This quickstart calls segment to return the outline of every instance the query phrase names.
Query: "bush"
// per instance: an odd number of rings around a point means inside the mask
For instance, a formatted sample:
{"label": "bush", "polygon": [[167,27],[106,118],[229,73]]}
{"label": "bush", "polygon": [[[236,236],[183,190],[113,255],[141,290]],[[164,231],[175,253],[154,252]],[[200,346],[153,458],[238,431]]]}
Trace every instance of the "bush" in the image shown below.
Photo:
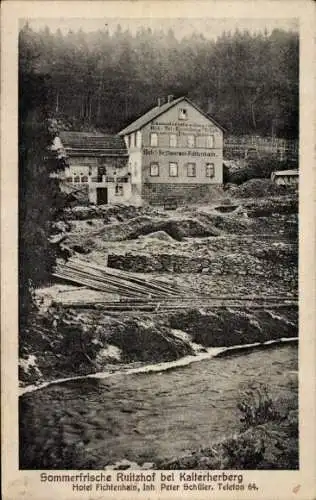
{"label": "bush", "polygon": [[[237,170],[232,172],[228,170],[225,171],[224,184],[228,183],[241,184],[255,178],[270,178],[273,171],[277,171],[289,169],[289,165],[287,161],[280,161],[270,156],[261,156],[263,157],[250,160],[246,166]],[[291,165],[291,168],[297,168],[297,165]]]}
{"label": "bush", "polygon": [[265,447],[264,440],[250,431],[242,435],[235,436],[223,442],[222,446],[224,458],[223,468],[232,469],[256,469],[263,460],[264,459]]}
{"label": "bush", "polygon": [[287,423],[289,435],[291,437],[297,438],[299,434],[299,424],[298,426],[299,416],[298,411],[297,409],[293,409],[288,412],[287,421]]}
{"label": "bush", "polygon": [[245,390],[240,393],[237,405],[238,408],[242,414],[241,421],[245,429],[254,426],[266,423],[267,421],[275,419],[277,415],[273,403],[271,396],[269,395],[267,387],[264,384],[255,382],[250,384]]}

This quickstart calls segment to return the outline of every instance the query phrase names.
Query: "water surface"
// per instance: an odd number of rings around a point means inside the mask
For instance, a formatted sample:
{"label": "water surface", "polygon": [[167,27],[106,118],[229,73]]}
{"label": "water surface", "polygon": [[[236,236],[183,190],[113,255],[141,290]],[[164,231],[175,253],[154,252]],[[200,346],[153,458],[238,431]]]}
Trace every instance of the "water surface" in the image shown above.
{"label": "water surface", "polygon": [[21,445],[20,463],[22,468],[101,468],[125,459],[141,464],[159,459],[166,459],[184,454],[197,448],[204,447],[240,429],[240,415],[236,406],[239,389],[250,381],[256,380],[267,384],[273,397],[290,397],[291,391],[288,379],[294,376],[297,369],[297,345],[278,345],[234,354],[221,358],[213,358],[165,371],[149,373],[117,374],[105,379],[87,378],[50,386],[20,397]]}

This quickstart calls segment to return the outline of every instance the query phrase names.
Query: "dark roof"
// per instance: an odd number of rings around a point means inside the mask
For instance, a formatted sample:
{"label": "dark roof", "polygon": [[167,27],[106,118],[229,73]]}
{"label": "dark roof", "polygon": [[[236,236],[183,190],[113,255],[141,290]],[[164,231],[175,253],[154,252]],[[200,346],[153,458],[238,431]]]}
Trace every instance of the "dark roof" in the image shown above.
{"label": "dark roof", "polygon": [[117,135],[113,135],[97,133],[77,132],[61,131],[59,135],[63,145],[66,150],[78,151],[79,150],[95,152],[113,152],[127,154],[127,151],[124,139]]}
{"label": "dark roof", "polygon": [[125,128],[119,132],[119,135],[125,135],[138,130],[155,119],[162,114],[170,109],[175,105],[182,101],[186,101],[209,120],[213,122],[217,127],[224,131],[224,128],[214,120],[211,116],[207,114],[199,108],[196,104],[191,101],[186,97],[180,97],[170,102],[168,102],[160,106],[156,106],[140,117]]}

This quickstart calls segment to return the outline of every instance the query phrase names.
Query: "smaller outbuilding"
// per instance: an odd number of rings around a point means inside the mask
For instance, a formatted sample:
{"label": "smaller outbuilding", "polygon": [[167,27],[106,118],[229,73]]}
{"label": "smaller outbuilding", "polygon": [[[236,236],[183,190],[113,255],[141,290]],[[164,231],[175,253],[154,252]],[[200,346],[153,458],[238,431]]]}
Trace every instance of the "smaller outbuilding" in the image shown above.
{"label": "smaller outbuilding", "polygon": [[276,171],[271,174],[271,181],[278,185],[298,185],[299,181],[299,171],[295,169],[291,169],[293,170]]}
{"label": "smaller outbuilding", "polygon": [[87,202],[95,204],[115,204],[119,203],[134,204],[139,204],[141,201],[134,189],[132,175],[128,163],[128,152],[123,138],[117,135],[111,135],[98,133],[76,132],[62,131],[60,134],[60,145],[65,151],[68,165],[65,170],[64,176],[64,180],[68,184],[73,187],[75,191],[81,192],[85,191],[87,195]]}

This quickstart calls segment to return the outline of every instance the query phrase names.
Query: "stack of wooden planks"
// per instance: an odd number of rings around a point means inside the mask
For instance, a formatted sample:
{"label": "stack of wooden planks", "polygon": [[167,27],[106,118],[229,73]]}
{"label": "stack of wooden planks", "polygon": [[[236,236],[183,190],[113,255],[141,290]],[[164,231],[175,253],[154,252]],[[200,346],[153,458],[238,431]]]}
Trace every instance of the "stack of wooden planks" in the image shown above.
{"label": "stack of wooden planks", "polygon": [[170,282],[150,277],[140,277],[133,273],[107,267],[99,266],[83,260],[73,258],[64,263],[58,263],[52,276],[102,292],[118,295],[125,298],[142,299],[178,297],[188,292],[184,287],[180,287]]}
{"label": "stack of wooden planks", "polygon": [[[290,297],[286,295],[268,296],[247,295],[243,296],[237,295],[197,295],[187,287],[178,285],[171,281],[150,276],[146,276],[102,266],[72,257],[68,262],[59,262],[52,276],[82,286],[77,288],[80,297],[76,297],[73,290],[70,298],[63,297],[62,304],[67,307],[102,309],[111,314],[119,314],[124,311],[130,313],[134,311],[146,313],[158,313],[182,309],[199,308],[211,309],[245,307],[252,309],[279,308],[290,308],[297,307],[297,297]],[[93,289],[98,292],[96,298],[79,292],[83,289]]]}

